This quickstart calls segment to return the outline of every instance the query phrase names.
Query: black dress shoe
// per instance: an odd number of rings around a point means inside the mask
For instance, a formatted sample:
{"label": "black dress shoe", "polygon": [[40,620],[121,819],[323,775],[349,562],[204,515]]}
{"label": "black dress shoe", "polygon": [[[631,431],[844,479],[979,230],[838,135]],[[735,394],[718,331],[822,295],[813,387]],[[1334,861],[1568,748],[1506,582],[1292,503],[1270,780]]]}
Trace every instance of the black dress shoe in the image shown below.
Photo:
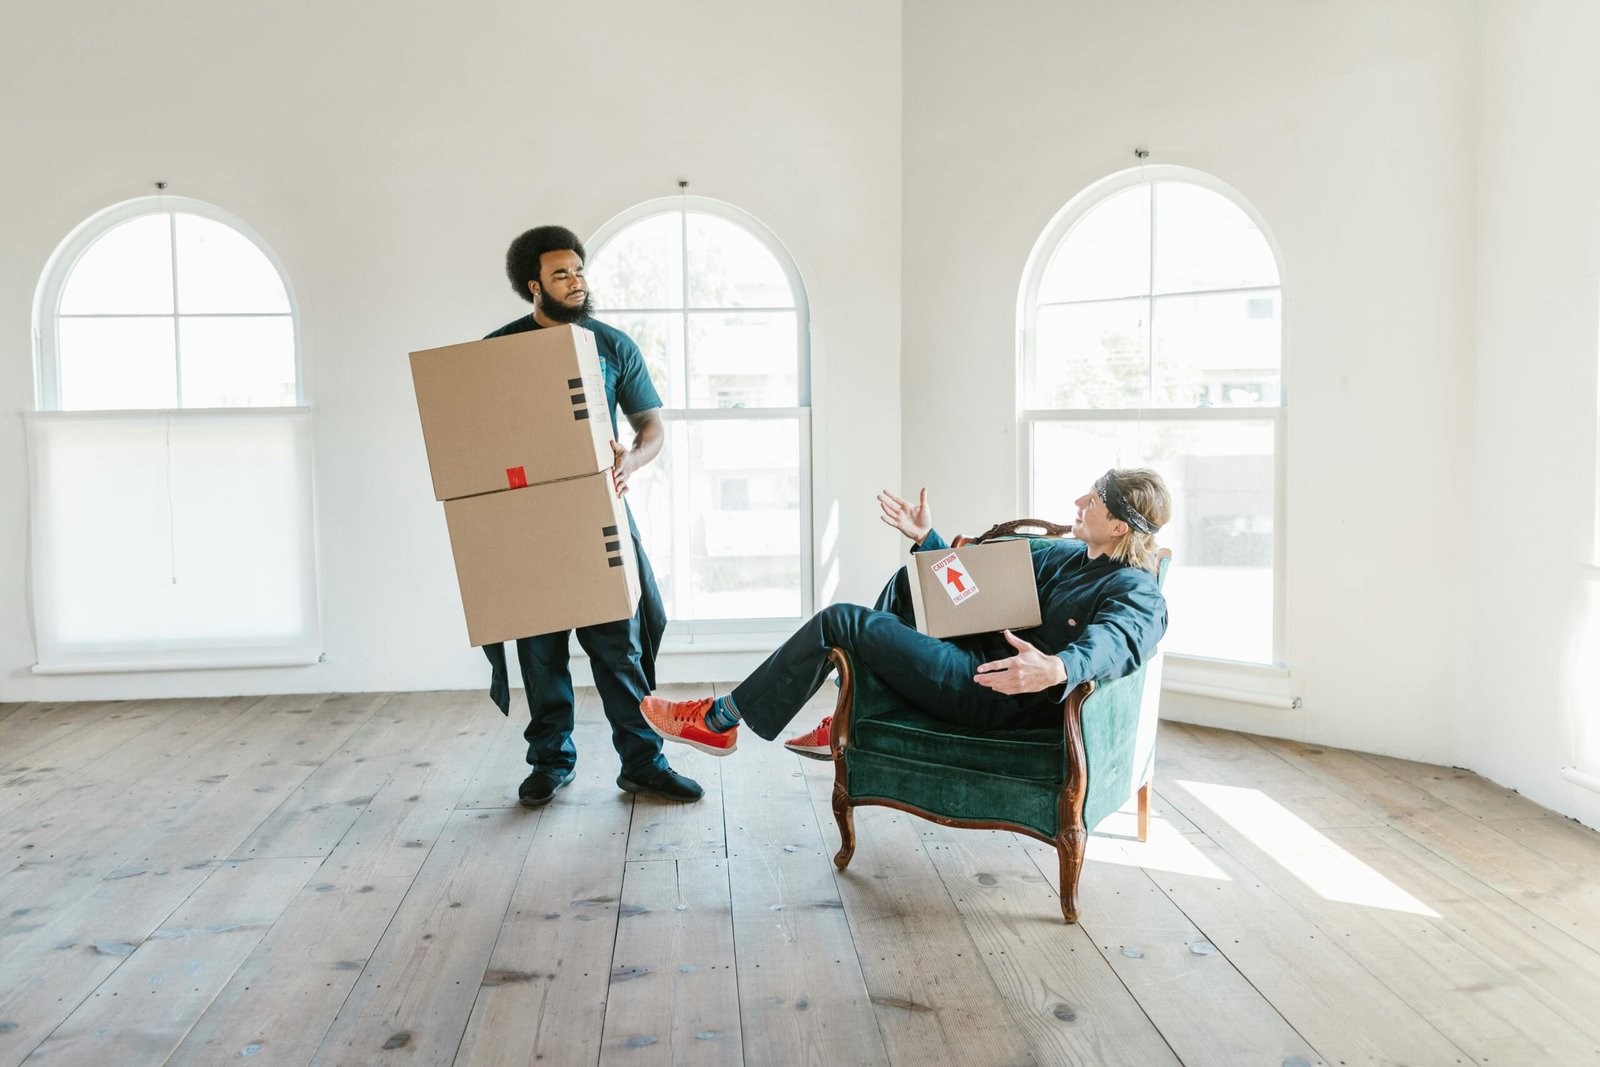
{"label": "black dress shoe", "polygon": [[526,807],[534,807],[542,805],[550,801],[557,790],[570,782],[575,777],[575,771],[570,769],[564,772],[549,770],[537,770],[526,777],[519,787],[519,802]]}
{"label": "black dress shoe", "polygon": [[693,801],[702,798],[703,790],[698,783],[668,768],[658,771],[652,771],[635,780],[620,775],[616,782],[620,789],[632,794],[645,794],[672,801]]}

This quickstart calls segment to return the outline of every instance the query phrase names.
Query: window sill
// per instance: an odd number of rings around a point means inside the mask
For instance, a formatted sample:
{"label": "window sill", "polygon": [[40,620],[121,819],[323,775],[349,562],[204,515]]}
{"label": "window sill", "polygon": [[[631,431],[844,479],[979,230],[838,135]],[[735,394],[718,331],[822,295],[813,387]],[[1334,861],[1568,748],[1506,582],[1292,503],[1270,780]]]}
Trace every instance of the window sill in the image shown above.
{"label": "window sill", "polygon": [[1292,681],[1288,667],[1251,664],[1174,654],[1168,654],[1165,659],[1162,687],[1163,691],[1287,710],[1301,707],[1301,699],[1292,692]]}
{"label": "window sill", "polygon": [[1600,795],[1600,778],[1580,770],[1575,767],[1562,767],[1560,773],[1565,780],[1596,793]]}
{"label": "window sill", "polygon": [[48,659],[32,665],[31,672],[36,675],[62,675],[158,672],[196,670],[244,669],[311,666],[323,661],[323,653],[312,650],[281,649],[277,650],[235,650],[182,653],[164,652],[147,654],[127,653],[121,654],[65,656]]}

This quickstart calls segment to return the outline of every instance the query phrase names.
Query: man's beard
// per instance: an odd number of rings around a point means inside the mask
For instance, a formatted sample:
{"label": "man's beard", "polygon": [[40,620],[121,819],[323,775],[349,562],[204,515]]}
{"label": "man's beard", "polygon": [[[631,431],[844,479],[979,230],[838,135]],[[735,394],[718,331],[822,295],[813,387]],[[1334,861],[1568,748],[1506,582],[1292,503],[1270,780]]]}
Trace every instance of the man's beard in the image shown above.
{"label": "man's beard", "polygon": [[590,317],[593,311],[592,294],[586,291],[583,303],[577,307],[571,307],[560,301],[542,301],[539,310],[545,317],[559,324],[571,324],[578,323]]}

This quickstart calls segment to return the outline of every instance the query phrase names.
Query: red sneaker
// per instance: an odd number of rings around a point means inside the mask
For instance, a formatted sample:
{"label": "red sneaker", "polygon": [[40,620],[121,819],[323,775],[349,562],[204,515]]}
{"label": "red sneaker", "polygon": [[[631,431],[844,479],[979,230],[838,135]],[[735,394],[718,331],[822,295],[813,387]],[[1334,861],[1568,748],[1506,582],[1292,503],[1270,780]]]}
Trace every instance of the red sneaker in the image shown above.
{"label": "red sneaker", "polygon": [[724,756],[733,752],[737,744],[737,726],[723,733],[709,728],[705,720],[713,702],[709,699],[675,702],[651,696],[643,700],[640,707],[642,715],[649,727],[666,740],[684,743],[715,756]]}
{"label": "red sneaker", "polygon": [[827,761],[834,759],[830,744],[832,715],[822,719],[818,725],[806,733],[784,742],[784,746],[787,750],[808,758]]}

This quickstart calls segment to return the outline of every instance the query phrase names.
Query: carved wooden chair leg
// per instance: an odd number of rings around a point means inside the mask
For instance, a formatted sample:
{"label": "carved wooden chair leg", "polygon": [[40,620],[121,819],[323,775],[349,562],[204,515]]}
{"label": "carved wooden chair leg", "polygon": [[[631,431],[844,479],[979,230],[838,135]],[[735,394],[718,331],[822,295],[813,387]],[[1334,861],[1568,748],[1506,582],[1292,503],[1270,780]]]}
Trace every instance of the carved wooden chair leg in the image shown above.
{"label": "carved wooden chair leg", "polygon": [[1055,841],[1060,862],[1060,902],[1064,920],[1070,924],[1076,923],[1078,918],[1076,896],[1079,878],[1084,858],[1087,835],[1081,831],[1066,830],[1058,834]]}
{"label": "carved wooden chair leg", "polygon": [[848,796],[841,786],[836,784],[832,796],[833,811],[840,831],[841,846],[833,859],[838,869],[844,869],[852,859],[855,846],[855,833],[853,823],[853,808],[850,804]]}
{"label": "carved wooden chair leg", "polygon": [[1137,837],[1140,842],[1146,842],[1148,834],[1150,801],[1152,782],[1147,781],[1139,789],[1137,795]]}

